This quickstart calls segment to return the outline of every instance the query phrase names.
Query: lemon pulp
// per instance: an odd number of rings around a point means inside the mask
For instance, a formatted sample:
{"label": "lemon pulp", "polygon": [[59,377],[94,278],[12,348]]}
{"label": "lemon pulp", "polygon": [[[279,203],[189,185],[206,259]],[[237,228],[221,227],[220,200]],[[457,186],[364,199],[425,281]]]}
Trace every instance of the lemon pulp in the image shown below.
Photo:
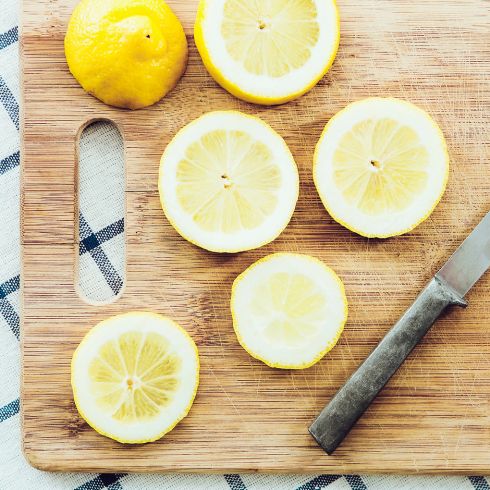
{"label": "lemon pulp", "polygon": [[101,410],[110,412],[113,418],[122,422],[133,422],[139,420],[148,420],[159,416],[161,410],[170,403],[179,385],[179,376],[181,368],[181,359],[169,351],[169,344],[162,335],[155,333],[144,334],[136,331],[123,334],[117,339],[108,341],[100,349],[97,356],[91,362],[89,368],[89,375],[91,382],[91,391],[97,403]]}
{"label": "lemon pulp", "polygon": [[428,152],[413,129],[391,119],[373,120],[369,119],[355,125],[340,141],[333,157],[334,179],[347,202],[368,214],[376,215],[402,211],[407,208],[418,195],[423,192],[429,181],[427,170],[430,160]]}
{"label": "lemon pulp", "polygon": [[[328,312],[327,305],[327,300],[320,289],[310,278],[300,273],[279,272],[271,275],[264,283],[259,284],[255,290],[251,304],[252,314],[266,318],[264,326],[264,335],[270,341],[286,347],[294,348],[308,343],[309,338],[317,334]],[[271,316],[270,311],[274,312]]]}
{"label": "lemon pulp", "polygon": [[177,193],[182,208],[191,215],[198,226],[207,231],[219,231],[230,233],[243,229],[255,229],[264,218],[274,212],[278,205],[277,193],[281,184],[281,174],[270,151],[265,144],[255,140],[248,134],[238,131],[217,130],[206,134],[198,141],[191,144],[186,152],[185,158],[179,162],[177,169],[178,188]]}
{"label": "lemon pulp", "polygon": [[248,72],[258,75],[267,75],[273,77],[280,77],[303,66],[311,56],[311,50],[317,43],[319,39],[320,29],[318,22],[316,6],[314,0],[301,0],[258,2],[251,2],[244,0],[226,0],[224,7],[224,12],[221,31],[227,50],[232,58],[243,65]]}

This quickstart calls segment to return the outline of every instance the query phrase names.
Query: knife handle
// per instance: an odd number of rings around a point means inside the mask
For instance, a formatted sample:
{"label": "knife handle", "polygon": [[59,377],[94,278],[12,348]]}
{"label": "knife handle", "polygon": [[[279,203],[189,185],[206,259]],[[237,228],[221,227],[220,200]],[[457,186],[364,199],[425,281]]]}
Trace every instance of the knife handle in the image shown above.
{"label": "knife handle", "polygon": [[416,345],[421,340],[443,311],[450,305],[467,306],[466,300],[460,297],[443,281],[435,277],[422,292],[413,304],[387,334],[370,355],[337,393],[309,428],[311,434],[322,448],[329,454],[333,453],[387,382],[401,365]]}

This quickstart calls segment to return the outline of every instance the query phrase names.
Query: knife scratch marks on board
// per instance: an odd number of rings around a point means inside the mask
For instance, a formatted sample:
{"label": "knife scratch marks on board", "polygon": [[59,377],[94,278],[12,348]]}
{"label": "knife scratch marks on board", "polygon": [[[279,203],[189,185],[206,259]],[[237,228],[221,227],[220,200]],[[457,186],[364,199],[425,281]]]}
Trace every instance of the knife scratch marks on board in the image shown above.
{"label": "knife scratch marks on board", "polygon": [[[290,250],[293,251],[295,252],[293,253],[301,253],[301,248],[299,244],[298,239],[296,234],[293,235],[289,237]],[[291,239],[292,237],[292,241]]]}
{"label": "knife scratch marks on board", "polygon": [[482,357],[480,356],[477,361],[474,370],[472,382],[471,382],[469,386],[466,382],[465,384],[465,388],[468,388],[465,393],[467,395],[469,402],[475,406],[479,403],[477,401],[473,399],[472,395],[475,393],[478,376],[481,369]]}
{"label": "knife scratch marks on board", "polygon": [[304,383],[307,389],[307,393],[310,395],[314,396],[314,391],[313,394],[309,383],[308,377],[305,371],[303,370],[302,369],[301,374],[304,380]]}
{"label": "knife scratch marks on board", "polygon": [[[331,380],[331,374],[332,376],[331,370],[327,369],[327,368],[324,363],[318,363],[316,367],[316,373],[320,373],[320,386],[324,389],[323,387]],[[320,396],[324,395],[323,391],[320,395]],[[326,392],[326,387],[325,390]]]}
{"label": "knife scratch marks on board", "polygon": [[456,443],[454,446],[453,453],[455,455],[459,455],[459,449],[461,441],[463,434],[463,430],[465,427],[466,418],[467,410],[465,410],[464,417],[463,421],[459,427]]}
{"label": "knife scratch marks on board", "polygon": [[449,455],[447,449],[449,445],[447,438],[443,435],[445,434],[440,434],[439,438],[441,443],[440,446],[444,452],[444,462],[442,463],[445,467],[449,467]]}
{"label": "knife scratch marks on board", "polygon": [[261,380],[262,380],[263,367],[260,363],[258,367],[259,375],[257,376],[256,377],[255,370],[253,371],[254,377],[256,380],[256,393],[258,397],[260,393]]}
{"label": "knife scratch marks on board", "polygon": [[176,309],[174,306],[172,301],[169,301],[168,297],[162,292],[160,291],[159,297],[159,301],[164,307],[163,309],[165,314],[173,318],[178,318],[178,316],[176,313]]}
{"label": "knife scratch marks on board", "polygon": [[[250,370],[252,374],[252,378],[256,380],[257,382],[256,389],[256,393],[258,396],[260,392],[260,388],[262,373],[262,368],[263,366],[261,361],[258,361],[242,349],[242,353],[246,358],[250,367]],[[257,369],[259,371],[259,375],[257,378],[256,373]]]}
{"label": "knife scratch marks on board", "polygon": [[[348,337],[344,332],[343,336],[342,349],[339,349],[341,363],[343,372],[347,374],[351,371],[352,365],[355,361],[350,342]],[[346,358],[347,356],[350,362],[346,363]]]}
{"label": "knife scratch marks on board", "polygon": [[[457,370],[452,370],[453,380],[453,386],[456,394],[460,393],[467,401],[468,405],[475,407],[479,406],[478,405],[478,401],[474,399],[472,395],[474,394],[477,376],[476,372],[473,377],[470,383],[467,379],[462,379],[458,374]],[[479,362],[475,368],[477,372],[479,368]]]}
{"label": "knife scratch marks on board", "polygon": [[233,399],[228,393],[222,384],[220,379],[219,378],[216,374],[211,366],[207,366],[210,372],[215,379],[221,390],[225,396],[228,400],[230,404],[243,424],[243,428],[247,429],[245,430],[250,430],[244,420],[241,413],[233,401]]}
{"label": "knife scratch marks on board", "polygon": [[304,401],[306,406],[310,405],[311,396],[306,396],[305,394],[305,390],[300,388],[296,385],[295,379],[296,373],[293,371],[291,371],[290,374],[291,385],[295,393],[294,397],[299,395],[302,400]]}
{"label": "knife scratch marks on board", "polygon": [[[400,61],[408,58],[409,56],[400,49],[399,41],[394,36],[393,32],[389,33],[391,39],[391,43],[392,51],[396,51],[396,59]],[[410,100],[411,98],[408,93],[401,76],[397,80],[399,92],[405,99]],[[414,92],[414,88],[411,77],[408,77],[408,83],[410,83],[410,87]],[[407,38],[402,38],[402,42],[406,45],[405,40]],[[412,68],[409,65],[408,69]],[[400,68],[403,70],[403,67]],[[404,79],[407,81],[407,78]]]}
{"label": "knife scratch marks on board", "polygon": [[318,369],[315,369],[313,373],[313,402],[315,402],[317,398],[318,386]]}
{"label": "knife scratch marks on board", "polygon": [[[213,330],[217,331],[219,343],[220,343],[220,348],[221,356],[224,360],[225,356],[225,351],[223,341],[221,336],[221,332],[219,327],[218,327]],[[213,318],[216,319],[218,318],[215,303],[212,299],[209,302],[211,304],[211,308],[213,313]],[[213,295],[211,288],[209,279],[207,279],[206,282],[206,287],[208,291],[210,299]]]}
{"label": "knife scratch marks on board", "polygon": [[456,394],[457,393],[461,392],[461,388],[462,384],[460,379],[458,375],[458,373],[456,369],[451,369],[451,373],[453,380],[453,390]]}

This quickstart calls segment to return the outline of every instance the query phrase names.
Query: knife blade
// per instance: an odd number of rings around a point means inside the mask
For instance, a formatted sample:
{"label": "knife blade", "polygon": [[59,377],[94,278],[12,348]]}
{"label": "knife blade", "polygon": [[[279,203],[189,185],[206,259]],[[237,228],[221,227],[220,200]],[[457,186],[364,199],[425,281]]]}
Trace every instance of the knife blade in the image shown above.
{"label": "knife blade", "polygon": [[436,275],[439,279],[443,280],[451,287],[462,297],[464,297],[485,272],[490,268],[490,211],[466,239],[439,271]]}
{"label": "knife blade", "polygon": [[322,448],[329,454],[333,453],[381,390],[446,308],[452,305],[466,307],[465,295],[478,280],[490,267],[490,211],[429,283],[412,305],[385,336],[373,351],[332,399],[309,428],[311,434]]}

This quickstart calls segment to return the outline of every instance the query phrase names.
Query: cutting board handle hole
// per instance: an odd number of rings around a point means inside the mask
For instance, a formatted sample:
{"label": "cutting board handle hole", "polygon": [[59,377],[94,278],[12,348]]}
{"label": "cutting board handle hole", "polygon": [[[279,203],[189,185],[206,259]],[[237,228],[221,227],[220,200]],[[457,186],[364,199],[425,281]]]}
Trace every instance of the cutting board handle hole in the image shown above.
{"label": "cutting board handle hole", "polygon": [[122,133],[113,122],[105,119],[90,120],[81,127],[76,140],[77,167],[76,188],[78,219],[78,241],[75,276],[75,287],[82,300],[94,305],[105,305],[116,301],[123,292],[126,276],[126,243],[125,225],[126,205],[125,188],[126,188],[124,143]]}

